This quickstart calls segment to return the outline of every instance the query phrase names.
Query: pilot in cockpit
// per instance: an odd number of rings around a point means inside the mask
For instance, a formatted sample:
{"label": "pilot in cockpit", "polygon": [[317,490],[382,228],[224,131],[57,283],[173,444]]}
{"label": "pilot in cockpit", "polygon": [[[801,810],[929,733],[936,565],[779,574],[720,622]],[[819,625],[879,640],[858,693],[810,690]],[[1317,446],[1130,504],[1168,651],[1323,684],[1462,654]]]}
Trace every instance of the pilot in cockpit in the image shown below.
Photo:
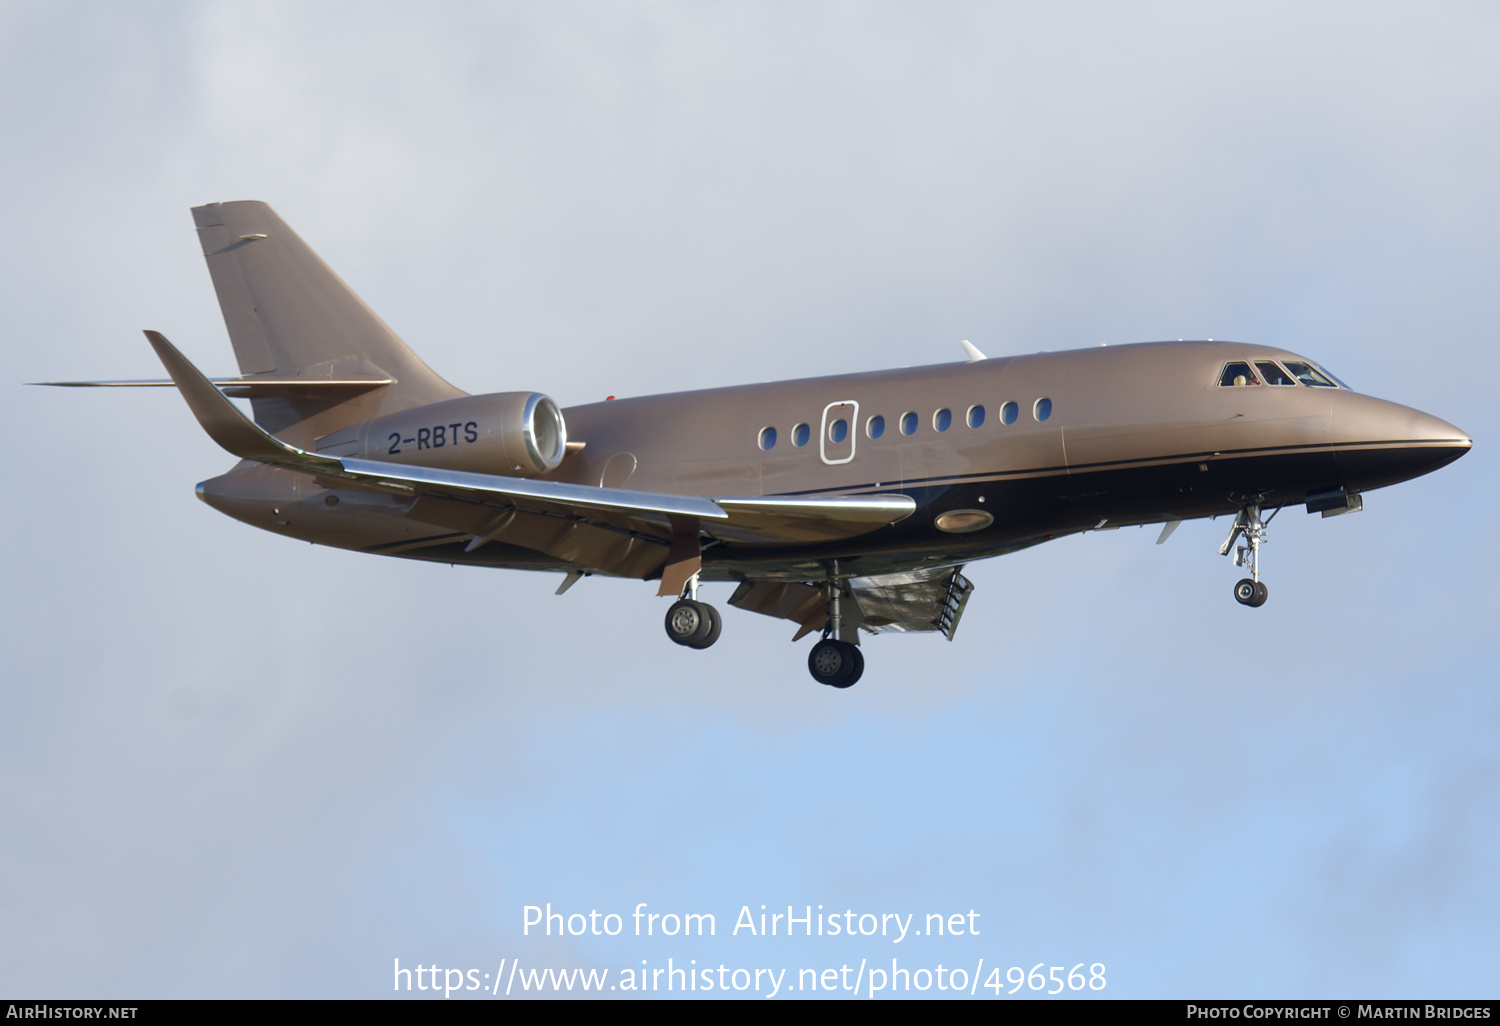
{"label": "pilot in cockpit", "polygon": [[1219,383],[1221,387],[1255,385],[1260,385],[1259,381],[1247,362],[1232,362],[1225,367]]}

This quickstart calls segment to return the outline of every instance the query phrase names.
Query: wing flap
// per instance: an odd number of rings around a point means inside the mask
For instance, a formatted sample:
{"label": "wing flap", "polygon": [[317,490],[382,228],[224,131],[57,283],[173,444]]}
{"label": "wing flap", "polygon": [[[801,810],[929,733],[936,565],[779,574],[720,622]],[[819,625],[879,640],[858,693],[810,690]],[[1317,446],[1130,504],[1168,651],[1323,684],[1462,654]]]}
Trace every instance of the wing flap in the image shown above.
{"label": "wing flap", "polygon": [[973,584],[960,574],[961,567],[850,579],[850,584],[865,614],[864,627],[877,632],[940,632],[951,641],[973,588]]}
{"label": "wing flap", "polygon": [[[951,568],[847,579],[843,584],[846,598],[843,605],[844,626],[851,631],[857,627],[872,632],[940,632],[951,641],[973,586],[956,568]],[[790,620],[801,625],[797,637],[823,628],[827,620],[825,586],[820,582],[746,581],[742,582],[729,601],[734,606],[765,615]]]}

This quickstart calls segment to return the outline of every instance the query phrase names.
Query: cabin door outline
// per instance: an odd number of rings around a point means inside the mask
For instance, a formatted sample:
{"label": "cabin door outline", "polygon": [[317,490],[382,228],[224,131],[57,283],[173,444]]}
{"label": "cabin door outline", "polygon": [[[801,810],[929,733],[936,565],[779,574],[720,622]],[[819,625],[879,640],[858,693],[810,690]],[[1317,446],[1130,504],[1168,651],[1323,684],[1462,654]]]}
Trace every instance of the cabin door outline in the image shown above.
{"label": "cabin door outline", "polygon": [[[853,399],[829,403],[824,409],[819,433],[820,443],[820,459],[827,465],[838,465],[850,463],[855,458],[859,403]],[[847,436],[841,441],[834,441],[830,436],[832,425],[842,419],[847,423]]]}

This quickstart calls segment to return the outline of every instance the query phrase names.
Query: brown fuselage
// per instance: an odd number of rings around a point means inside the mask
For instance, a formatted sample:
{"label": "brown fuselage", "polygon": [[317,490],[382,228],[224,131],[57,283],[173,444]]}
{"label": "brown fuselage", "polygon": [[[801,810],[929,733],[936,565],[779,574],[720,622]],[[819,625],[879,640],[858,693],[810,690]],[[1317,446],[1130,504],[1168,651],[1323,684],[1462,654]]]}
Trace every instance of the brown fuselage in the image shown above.
{"label": "brown fuselage", "polygon": [[[703,548],[704,579],[816,579],[829,561],[839,560],[841,573],[871,575],[958,564],[1088,529],[1232,514],[1249,502],[1268,508],[1304,503],[1309,493],[1339,488],[1355,494],[1427,473],[1461,456],[1472,444],[1463,432],[1433,416],[1341,388],[1218,383],[1229,362],[1301,358],[1282,350],[1225,341],[1137,344],[615,400],[565,409],[568,437],[577,447],[545,480],[692,496],[830,496],[901,493],[917,501],[915,515],[859,538],[809,546],[717,543]],[[261,464],[244,465],[199,487],[200,497],[232,516],[294,538],[351,549],[447,562],[523,569],[574,570],[569,560],[499,540],[465,551],[490,511],[450,502],[330,488],[303,474]],[[980,510],[994,517],[991,525],[962,535],[940,530],[935,519],[952,510]],[[1006,403],[1016,403],[1015,423],[1002,422]],[[871,417],[883,417],[883,432],[871,438]],[[983,422],[970,427],[970,410],[982,407]],[[776,443],[762,447],[766,428],[775,429]],[[905,415],[915,414],[915,430],[901,430]],[[805,444],[796,445],[799,424],[808,426]],[[848,428],[835,439],[834,423],[841,418]],[[1037,419],[1042,399],[1051,413]]]}

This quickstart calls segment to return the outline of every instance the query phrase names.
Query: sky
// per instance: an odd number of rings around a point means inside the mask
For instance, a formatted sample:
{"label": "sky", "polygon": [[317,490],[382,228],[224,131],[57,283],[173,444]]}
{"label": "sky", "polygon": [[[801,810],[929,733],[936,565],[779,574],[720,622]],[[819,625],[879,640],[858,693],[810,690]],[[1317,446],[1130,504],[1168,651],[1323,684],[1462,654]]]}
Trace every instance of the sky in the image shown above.
{"label": "sky", "polygon": [[[303,997],[488,999],[554,995],[566,973],[675,986],[706,967],[712,997],[892,997],[1038,998],[1029,971],[1078,970],[1070,997],[1493,997],[1500,988],[1500,722],[1495,459],[1500,200],[1500,9],[1486,3],[472,3],[195,3],[0,3],[0,307],[8,369],[0,418],[7,483],[0,636],[0,993],[12,997]],[[542,390],[565,406],[603,398],[960,360],[962,338],[993,356],[1160,339],[1238,339],[1305,352],[1360,390],[1441,416],[1475,438],[1473,452],[1434,475],[1366,495],[1363,513],[1324,520],[1290,508],[1272,526],[1261,564],[1271,600],[1256,611],[1235,604],[1222,522],[1189,521],[1159,548],[1154,529],[1092,532],[965,568],[976,587],[955,639],[883,636],[867,643],[865,677],[847,692],[814,685],[790,624],[727,608],[728,585],[704,586],[726,621],[711,651],[682,650],[664,638],[654,585],[593,577],[555,598],[558,575],[455,568],[313,547],[253,530],[195,501],[192,485],[231,466],[170,390],[63,391],[25,386],[37,380],[161,376],[140,329],[159,329],[210,375],[236,371],[187,208],[236,198],[266,200],[442,376],[471,392]],[[884,925],[886,934],[761,936],[760,907]],[[635,935],[636,912],[714,915],[714,937]],[[525,920],[552,912],[620,916],[618,934],[549,935]]]}

